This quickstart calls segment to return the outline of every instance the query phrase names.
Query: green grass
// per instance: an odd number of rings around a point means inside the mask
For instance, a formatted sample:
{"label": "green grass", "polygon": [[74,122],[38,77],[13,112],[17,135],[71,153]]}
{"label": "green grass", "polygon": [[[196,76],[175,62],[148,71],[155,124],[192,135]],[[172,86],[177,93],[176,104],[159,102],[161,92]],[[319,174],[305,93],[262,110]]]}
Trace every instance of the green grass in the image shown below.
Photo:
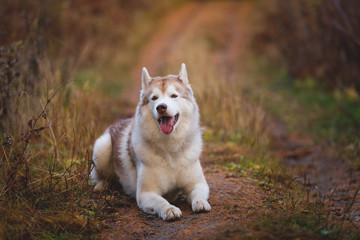
{"label": "green grass", "polygon": [[[356,132],[359,128],[360,116],[360,106],[359,97],[355,90],[350,88],[343,90],[329,90],[322,86],[313,79],[310,78],[297,80],[291,80],[289,77],[283,76],[269,84],[269,89],[284,96],[283,98],[290,101],[288,106],[284,101],[277,109],[273,105],[271,111],[278,116],[288,116],[291,112],[296,114],[294,118],[298,118],[299,122],[295,119],[292,125],[294,132],[300,121],[305,121],[304,128],[306,133],[318,138],[327,139],[331,141],[343,141],[350,137],[355,137]],[[296,113],[299,109],[300,113]]]}
{"label": "green grass", "polygon": [[264,107],[274,116],[286,123],[288,130],[297,134],[310,136],[317,142],[321,142],[329,144],[339,152],[339,156],[352,159],[355,167],[360,166],[360,138],[358,133],[360,129],[360,97],[354,88],[336,89],[333,90],[326,87],[314,79],[310,78],[302,79],[294,79],[289,76],[285,69],[264,59],[261,60],[257,60],[255,64],[260,70],[262,77],[258,78],[258,84],[262,87],[250,87],[244,90],[252,99],[256,95],[260,95]]}

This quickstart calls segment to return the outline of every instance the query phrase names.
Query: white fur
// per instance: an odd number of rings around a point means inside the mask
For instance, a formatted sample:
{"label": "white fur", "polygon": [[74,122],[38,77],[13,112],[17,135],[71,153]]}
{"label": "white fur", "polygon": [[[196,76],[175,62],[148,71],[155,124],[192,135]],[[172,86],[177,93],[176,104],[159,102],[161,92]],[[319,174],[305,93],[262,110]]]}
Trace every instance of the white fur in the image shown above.
{"label": "white fur", "polygon": [[[110,135],[108,131],[105,131],[105,132],[101,137],[97,139],[94,145],[93,157],[93,161],[95,164],[96,168],[93,168],[90,175],[90,178],[97,184],[101,182],[100,180],[101,176],[107,176],[112,175],[112,171],[108,167],[111,163],[112,144]],[[100,188],[104,185],[102,184],[98,184],[100,185],[96,185],[96,189]]]}
{"label": "white fur", "polygon": [[188,82],[188,78],[187,73],[186,66],[183,62],[181,65],[180,73],[179,71],[179,77],[184,83],[188,84],[189,80]]}
{"label": "white fur", "polygon": [[146,68],[144,67],[142,70],[142,88],[144,88],[148,85],[151,80],[151,78]]}
{"label": "white fur", "polygon": [[[191,204],[193,212],[210,211],[211,207],[207,201],[209,196],[209,188],[205,179],[199,159],[202,148],[202,140],[199,119],[198,105],[192,95],[190,100],[181,97],[171,98],[172,94],[179,94],[174,86],[170,85],[163,94],[159,88],[154,88],[151,96],[156,95],[158,99],[150,102],[144,106],[138,105],[134,120],[124,128],[118,146],[111,146],[109,130],[96,141],[94,148],[94,161],[96,165],[96,170],[102,174],[91,174],[91,177],[101,181],[100,176],[109,171],[115,172],[126,193],[136,197],[138,205],[144,212],[157,215],[165,220],[177,219],[182,215],[181,210],[168,202],[163,196],[171,194],[176,196],[177,190],[181,190],[186,194],[188,202]],[[179,119],[170,134],[163,134],[157,121],[159,115],[155,107],[164,102],[167,106],[167,114],[171,116],[179,114]],[[183,63],[178,77],[192,91],[188,81],[185,64]],[[145,67],[142,73],[143,89],[141,95],[151,80]],[[123,168],[118,168],[109,160],[112,147],[119,150],[114,153],[114,161],[121,161]],[[129,141],[135,154],[135,168],[131,161],[128,147]]]}

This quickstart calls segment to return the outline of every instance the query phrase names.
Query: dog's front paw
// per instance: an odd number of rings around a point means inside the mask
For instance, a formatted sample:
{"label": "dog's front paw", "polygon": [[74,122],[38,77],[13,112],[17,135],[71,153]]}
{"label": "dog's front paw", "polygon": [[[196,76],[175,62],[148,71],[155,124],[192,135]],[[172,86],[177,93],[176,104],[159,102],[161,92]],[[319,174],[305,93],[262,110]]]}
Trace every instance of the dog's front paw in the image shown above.
{"label": "dog's front paw", "polygon": [[161,213],[160,217],[164,220],[172,220],[179,219],[181,217],[182,213],[180,209],[172,205],[170,205],[170,207],[165,208]]}
{"label": "dog's front paw", "polygon": [[97,183],[94,188],[93,191],[100,192],[106,190],[108,188],[108,184],[104,181],[100,181],[102,182]]}
{"label": "dog's front paw", "polygon": [[209,203],[205,200],[197,200],[192,203],[192,208],[193,212],[202,212],[206,211],[206,212],[211,210],[211,207]]}

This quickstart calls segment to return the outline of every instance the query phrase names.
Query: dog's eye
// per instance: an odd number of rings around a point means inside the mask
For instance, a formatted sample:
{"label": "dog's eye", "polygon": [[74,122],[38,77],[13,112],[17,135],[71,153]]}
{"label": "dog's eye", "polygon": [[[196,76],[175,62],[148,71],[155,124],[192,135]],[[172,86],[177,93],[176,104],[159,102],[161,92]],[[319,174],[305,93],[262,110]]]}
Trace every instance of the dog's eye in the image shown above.
{"label": "dog's eye", "polygon": [[171,98],[177,98],[179,96],[175,94],[173,94],[172,93]]}
{"label": "dog's eye", "polygon": [[158,99],[158,97],[156,96],[154,96],[150,99],[154,101]]}

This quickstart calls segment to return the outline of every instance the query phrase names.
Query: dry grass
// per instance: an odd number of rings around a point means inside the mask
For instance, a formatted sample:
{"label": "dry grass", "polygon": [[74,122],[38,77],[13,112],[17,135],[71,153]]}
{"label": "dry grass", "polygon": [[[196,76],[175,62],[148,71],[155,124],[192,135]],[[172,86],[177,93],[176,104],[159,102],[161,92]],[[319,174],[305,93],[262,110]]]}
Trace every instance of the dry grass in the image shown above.
{"label": "dry grass", "polygon": [[360,7],[359,1],[354,0],[345,2],[336,0],[326,1],[314,0],[316,1],[281,1],[276,0],[269,1],[264,9],[267,15],[265,27],[259,37],[259,45],[266,43],[271,48],[275,47],[277,51],[271,51],[278,61],[280,59],[292,76],[303,79],[307,77],[315,78],[318,82],[331,88],[354,88],[359,91],[360,87],[358,79],[359,72],[358,63],[360,59],[359,49],[360,47],[360,25],[358,20],[360,16],[359,12],[355,10]]}
{"label": "dry grass", "polygon": [[[114,90],[118,93],[125,89],[125,85],[132,86],[126,77],[129,73],[126,68],[118,68],[132,49],[133,42],[129,41],[129,51],[123,45],[127,41],[123,38],[125,25],[132,22],[136,26],[138,20],[131,20],[129,15],[116,11],[103,13],[104,4],[94,5],[86,2],[80,17],[75,10],[64,1],[62,8],[57,5],[45,5],[43,14],[37,14],[36,6],[27,6],[24,11],[34,14],[35,18],[28,20],[33,27],[23,41],[14,43],[2,48],[0,52],[0,78],[2,87],[0,108],[1,112],[0,159],[1,157],[0,188],[0,239],[16,239],[87,238],[99,231],[101,210],[106,204],[101,196],[93,195],[88,179],[91,165],[92,146],[95,138],[115,119],[127,113],[126,106],[128,102],[122,100],[120,95],[114,96]],[[39,20],[47,20],[53,23],[55,33],[48,33],[48,28]],[[21,10],[21,4],[14,3],[5,7]],[[122,58],[114,55],[113,48],[118,48]],[[139,35],[149,34],[141,29],[137,29]],[[11,13],[4,18],[15,21]],[[12,30],[16,34],[18,24],[15,23]],[[137,12],[137,7],[125,6]],[[95,18],[93,10],[101,12]],[[70,31],[67,24],[75,23]],[[132,57],[126,64],[131,65]],[[110,27],[119,31],[110,31]],[[81,29],[82,35],[76,29]]]}
{"label": "dry grass", "polygon": [[[76,23],[73,31],[62,32],[64,38],[58,38],[57,32],[50,34],[49,42],[37,48],[36,43],[40,33],[41,26],[32,31],[29,38],[22,43],[18,42],[0,52],[0,58],[6,60],[4,65],[0,60],[0,80],[5,82],[10,91],[1,93],[1,114],[0,157],[1,161],[0,182],[0,238],[9,239],[17,238],[22,239],[29,238],[48,239],[89,238],[105,227],[102,223],[104,209],[112,206],[104,195],[92,193],[88,178],[91,166],[92,145],[95,139],[111,122],[120,117],[128,116],[133,110],[133,103],[124,99],[125,93],[132,85],[130,79],[131,71],[143,42],[151,33],[148,29],[154,29],[157,18],[147,18],[158,14],[157,10],[151,13],[137,12],[138,18],[130,20],[128,14],[117,16],[116,10],[104,15],[104,9],[109,9],[108,5],[89,4],[79,17],[73,8],[65,4],[60,12],[55,9],[55,23],[61,23],[60,19],[66,19],[64,28],[58,26],[61,31]],[[268,152],[269,138],[266,132],[266,116],[259,101],[250,101],[242,94],[233,78],[238,78],[237,71],[231,76],[223,75],[223,69],[216,69],[216,55],[221,49],[208,38],[206,33],[201,32],[197,35],[193,35],[171,51],[163,61],[167,63],[160,71],[164,73],[177,73],[181,62],[186,62],[191,83],[201,110],[202,123],[205,128],[204,137],[207,144],[205,149],[208,153],[222,156],[213,161],[230,163],[231,171],[237,170],[236,164],[245,164],[250,171],[262,169],[252,177],[269,180],[258,184],[269,191],[269,195],[274,198],[265,200],[273,208],[284,210],[298,208],[295,213],[306,209],[291,191],[285,193],[284,186],[288,187],[289,181],[277,186],[283,179],[290,180],[289,175],[278,170],[278,163]],[[169,9],[168,3],[162,3],[162,9]],[[78,34],[78,29],[85,29],[84,35]],[[118,30],[114,25],[123,20]],[[238,157],[242,154],[246,155],[246,161]],[[274,168],[274,174],[264,167]],[[130,6],[132,12],[139,6]],[[11,65],[6,63],[19,59]],[[127,27],[131,23],[132,33]],[[221,42],[225,39],[214,39]],[[317,212],[310,216],[316,216]]]}
{"label": "dry grass", "polygon": [[[53,234],[84,234],[96,231],[94,214],[89,214],[91,204],[88,189],[88,174],[90,170],[91,156],[91,145],[101,123],[109,121],[102,106],[91,97],[93,90],[77,89],[72,83],[62,84],[57,73],[58,69],[55,65],[55,73],[51,70],[49,61],[39,62],[39,82],[34,83],[33,92],[22,91],[18,94],[11,95],[11,104],[7,105],[8,113],[3,119],[4,128],[1,138],[1,183],[1,213],[2,217],[1,226],[3,238],[22,238],[33,237],[47,238]],[[99,116],[89,113],[89,109],[99,114]]]}
{"label": "dry grass", "polygon": [[[165,68],[167,72],[178,72],[178,62],[186,62],[190,78],[189,80],[194,90],[196,98],[201,110],[202,123],[205,127],[205,139],[208,141],[230,141],[264,149],[266,149],[268,144],[268,137],[266,133],[265,113],[258,103],[247,101],[242,95],[235,82],[231,81],[230,77],[222,74],[223,69],[217,69],[213,67],[216,66],[216,51],[211,50],[211,42],[203,36],[205,35],[201,33],[193,36],[190,40],[186,41],[186,46],[181,45],[170,53],[168,57],[168,64]],[[236,80],[241,82],[241,79]]]}

